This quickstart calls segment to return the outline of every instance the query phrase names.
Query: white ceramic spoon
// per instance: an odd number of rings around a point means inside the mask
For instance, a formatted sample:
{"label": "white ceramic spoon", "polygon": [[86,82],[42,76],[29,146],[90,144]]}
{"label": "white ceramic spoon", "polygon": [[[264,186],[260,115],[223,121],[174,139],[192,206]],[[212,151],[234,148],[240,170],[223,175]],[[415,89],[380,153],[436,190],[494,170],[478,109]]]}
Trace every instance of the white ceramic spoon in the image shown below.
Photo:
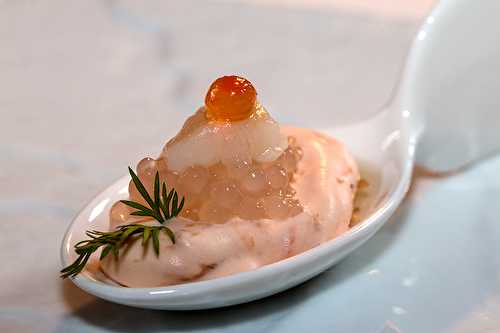
{"label": "white ceramic spoon", "polygon": [[[366,121],[346,127],[322,129],[328,133],[343,140],[362,164],[368,166],[370,175],[375,173],[374,183],[376,187],[365,207],[363,221],[339,237],[294,257],[252,271],[207,281],[156,288],[126,288],[99,281],[94,273],[87,271],[72,279],[76,285],[94,295],[115,302],[144,308],[167,309],[201,309],[219,307],[246,302],[267,296],[294,286],[326,270],[369,239],[394,212],[404,197],[409,186],[415,161],[436,171],[449,171],[465,166],[494,152],[500,147],[500,52],[497,21],[500,17],[500,2],[493,0],[474,1],[462,0],[447,0],[441,2],[427,19],[416,38],[410,53],[395,97],[386,109]],[[111,204],[127,195],[128,177],[124,177],[97,196],[80,212],[69,228],[62,243],[61,256],[62,265],[66,266],[74,259],[73,244],[85,238],[84,231],[92,228],[104,230],[108,227],[108,215]]]}

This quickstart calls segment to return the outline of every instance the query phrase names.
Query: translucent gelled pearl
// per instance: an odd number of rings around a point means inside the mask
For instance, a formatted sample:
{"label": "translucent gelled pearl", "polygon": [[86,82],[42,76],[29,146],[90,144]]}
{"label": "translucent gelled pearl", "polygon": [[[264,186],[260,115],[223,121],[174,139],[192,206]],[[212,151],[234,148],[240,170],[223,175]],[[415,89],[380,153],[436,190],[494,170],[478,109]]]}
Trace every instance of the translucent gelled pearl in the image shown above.
{"label": "translucent gelled pearl", "polygon": [[[139,192],[136,187],[132,180],[131,182],[130,180],[128,188],[129,196],[130,200],[135,201],[143,205],[147,204],[145,200]],[[147,184],[143,182],[144,186],[145,184],[146,189],[150,195],[153,193],[151,186],[148,186],[149,182]]]}
{"label": "translucent gelled pearl", "polygon": [[[148,157],[141,160],[138,164],[136,170],[137,175],[140,180],[150,195],[153,193],[153,188],[154,178],[157,172],[156,163],[154,159]],[[140,194],[132,181],[130,181],[128,189],[129,191],[129,197],[134,201],[136,201],[142,204],[146,203],[141,194]]]}
{"label": "translucent gelled pearl", "polygon": [[198,208],[202,205],[205,199],[203,194],[198,194],[198,195],[191,193],[189,194],[178,192],[180,198],[184,197],[185,201],[184,207],[187,209],[191,209]]}
{"label": "translucent gelled pearl", "polygon": [[230,219],[232,215],[230,211],[220,206],[216,202],[209,200],[202,205],[199,211],[199,217],[200,221],[207,223],[223,223]]}
{"label": "translucent gelled pearl", "polygon": [[303,151],[301,147],[294,147],[293,150],[293,152],[295,156],[298,159],[296,160],[300,160],[303,156]]}
{"label": "translucent gelled pearl", "polygon": [[249,196],[245,196],[240,203],[238,214],[241,218],[251,220],[255,220],[260,219],[265,217],[266,215],[263,204],[263,200],[259,199]]}
{"label": "translucent gelled pearl", "polygon": [[156,161],[150,157],[146,157],[139,162],[137,166],[137,174],[141,180],[144,179],[150,178],[154,178],[158,170],[157,168]]}
{"label": "translucent gelled pearl", "polygon": [[212,200],[216,201],[219,205],[223,207],[231,210],[238,206],[241,200],[241,194],[236,183],[231,180],[226,181],[220,181],[213,184],[210,193]]}
{"label": "translucent gelled pearl", "polygon": [[227,169],[223,164],[219,163],[217,163],[209,168],[209,172],[211,179],[216,180],[221,180],[227,178]]}
{"label": "translucent gelled pearl", "polygon": [[181,216],[194,221],[198,221],[199,219],[198,209],[196,208],[187,208],[182,210]]}
{"label": "translucent gelled pearl", "polygon": [[117,225],[125,223],[129,217],[130,212],[130,208],[124,204],[119,201],[115,203],[114,203],[112,207],[111,206],[110,216],[111,222],[113,225]]}
{"label": "translucent gelled pearl", "polygon": [[246,191],[250,193],[255,195],[261,193],[263,193],[266,187],[267,183],[266,176],[262,169],[258,168],[252,169],[245,175],[241,178],[241,188]]}
{"label": "translucent gelled pearl", "polygon": [[298,200],[288,199],[287,198],[286,202],[288,206],[289,211],[288,212],[289,216],[294,216],[300,214],[303,210]]}
{"label": "translucent gelled pearl", "polygon": [[277,195],[271,195],[264,198],[263,201],[264,208],[268,217],[272,219],[284,219],[288,217],[289,208],[285,200],[281,197]]}
{"label": "translucent gelled pearl", "polygon": [[287,173],[292,174],[296,171],[297,167],[298,160],[295,154],[289,149],[287,149],[282,155],[280,158],[279,162],[281,166],[285,169]]}
{"label": "translucent gelled pearl", "polygon": [[177,185],[179,181],[179,177],[177,173],[169,172],[171,171],[166,171],[163,175],[161,180],[166,183],[167,187],[167,188],[171,189],[173,188],[177,188]]}
{"label": "translucent gelled pearl", "polygon": [[160,175],[160,180],[162,180],[164,179],[166,174],[169,172],[168,167],[164,158],[160,158],[156,160],[155,159],[156,164],[155,166],[158,171]]}
{"label": "translucent gelled pearl", "polygon": [[197,194],[201,192],[207,183],[209,178],[209,174],[207,169],[199,166],[195,166],[187,169],[183,172],[178,181],[178,183],[182,189],[184,189],[188,194],[193,193]]}
{"label": "translucent gelled pearl", "polygon": [[294,198],[296,194],[296,190],[292,189],[294,188],[288,187],[284,193],[284,197],[287,199],[292,199]]}
{"label": "translucent gelled pearl", "polygon": [[246,176],[250,170],[251,168],[251,163],[247,161],[236,159],[235,160],[228,164],[227,166],[227,170],[228,176],[234,179],[241,179],[241,178]]}
{"label": "translucent gelled pearl", "polygon": [[232,75],[234,76],[226,76],[219,78],[212,83],[207,93],[205,100],[205,104],[207,109],[206,114],[209,119],[219,121],[236,121],[248,118],[253,112],[256,101],[256,90],[250,82],[244,78]]}
{"label": "translucent gelled pearl", "polygon": [[272,189],[284,189],[288,184],[288,177],[285,169],[279,166],[275,165],[266,170],[266,176],[268,183]]}

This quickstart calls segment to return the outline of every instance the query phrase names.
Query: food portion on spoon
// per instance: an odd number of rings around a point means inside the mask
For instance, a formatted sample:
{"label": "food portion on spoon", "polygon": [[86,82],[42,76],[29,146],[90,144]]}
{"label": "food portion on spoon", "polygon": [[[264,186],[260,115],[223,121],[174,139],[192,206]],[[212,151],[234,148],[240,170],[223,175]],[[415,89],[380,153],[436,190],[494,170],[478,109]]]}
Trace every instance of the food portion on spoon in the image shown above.
{"label": "food portion on spoon", "polygon": [[84,266],[91,254],[101,248],[100,269],[111,279],[126,287],[155,287],[210,279],[255,269],[296,255],[331,239],[348,230],[353,210],[353,202],[359,179],[358,167],[344,145],[336,140],[312,130],[280,126],[257,100],[256,90],[248,80],[237,76],[225,76],[218,79],[210,86],[203,106],[187,119],[179,133],[167,142],[158,158],[144,158],[137,166],[137,175],[131,170],[132,179],[129,185],[129,199],[116,202],[110,212],[109,232],[89,232],[90,240],[77,244],[76,251],[80,256],[70,269],[62,270],[65,276],[76,275]]}

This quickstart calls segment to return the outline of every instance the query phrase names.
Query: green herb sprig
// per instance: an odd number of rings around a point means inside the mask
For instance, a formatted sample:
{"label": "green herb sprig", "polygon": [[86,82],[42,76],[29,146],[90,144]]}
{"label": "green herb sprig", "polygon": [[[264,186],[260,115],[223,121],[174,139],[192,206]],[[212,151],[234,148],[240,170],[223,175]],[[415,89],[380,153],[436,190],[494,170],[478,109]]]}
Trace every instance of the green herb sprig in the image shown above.
{"label": "green herb sprig", "polygon": [[[74,277],[82,271],[93,253],[102,247],[103,248],[99,260],[103,260],[109,253],[113,253],[114,257],[118,259],[120,249],[129,239],[142,237],[142,246],[146,247],[152,238],[153,248],[157,257],[159,254],[159,235],[162,230],[175,244],[175,235],[171,229],[165,226],[151,226],[140,224],[127,224],[129,225],[118,226],[116,231],[106,232],[94,230],[86,231],[86,235],[90,238],[79,242],[73,246],[78,257],[74,262],[61,270],[60,273],[61,278]],[[140,180],[133,170],[129,167],[129,172],[133,182],[139,192],[149,206],[149,208],[135,201],[121,200],[121,202],[137,210],[131,213],[131,215],[138,216],[151,217],[162,224],[174,217],[180,214],[184,205],[184,197],[179,203],[179,198],[177,192],[172,188],[168,193],[166,184],[162,183],[160,192],[159,172],[156,173],[154,182],[153,199],[149,194]]]}
{"label": "green herb sprig", "polygon": [[178,195],[174,188],[167,193],[167,187],[165,183],[162,183],[161,190],[161,197],[160,194],[160,188],[159,173],[156,172],[154,183],[154,194],[152,199],[140,180],[133,170],[129,167],[129,172],[136,188],[149,206],[149,208],[137,202],[126,200],[121,200],[121,202],[133,208],[137,209],[137,211],[131,213],[131,215],[140,216],[148,216],[153,218],[163,224],[167,220],[178,215],[184,206],[184,198],[181,199],[180,204],[178,201]]}

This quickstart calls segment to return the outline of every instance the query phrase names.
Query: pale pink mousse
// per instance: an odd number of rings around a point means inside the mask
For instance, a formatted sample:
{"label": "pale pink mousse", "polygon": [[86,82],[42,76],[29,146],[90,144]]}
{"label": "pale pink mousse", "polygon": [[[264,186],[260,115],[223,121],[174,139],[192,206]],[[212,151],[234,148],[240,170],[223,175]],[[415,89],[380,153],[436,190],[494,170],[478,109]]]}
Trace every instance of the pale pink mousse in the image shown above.
{"label": "pale pink mousse", "polygon": [[295,137],[303,152],[303,158],[299,161],[297,173],[292,185],[303,208],[303,212],[284,220],[244,220],[240,218],[233,218],[224,223],[218,224],[196,222],[183,218],[178,218],[166,223],[176,234],[177,240],[174,245],[163,233],[160,238],[160,256],[156,257],[151,246],[144,248],[139,240],[131,243],[121,252],[119,260],[115,260],[111,255],[102,261],[102,268],[106,275],[120,284],[131,287],[155,287],[211,279],[251,270],[291,257],[332,239],[348,230],[353,210],[353,199],[360,176],[356,164],[344,145],[334,139],[310,130],[289,127],[283,129],[284,134]]}

